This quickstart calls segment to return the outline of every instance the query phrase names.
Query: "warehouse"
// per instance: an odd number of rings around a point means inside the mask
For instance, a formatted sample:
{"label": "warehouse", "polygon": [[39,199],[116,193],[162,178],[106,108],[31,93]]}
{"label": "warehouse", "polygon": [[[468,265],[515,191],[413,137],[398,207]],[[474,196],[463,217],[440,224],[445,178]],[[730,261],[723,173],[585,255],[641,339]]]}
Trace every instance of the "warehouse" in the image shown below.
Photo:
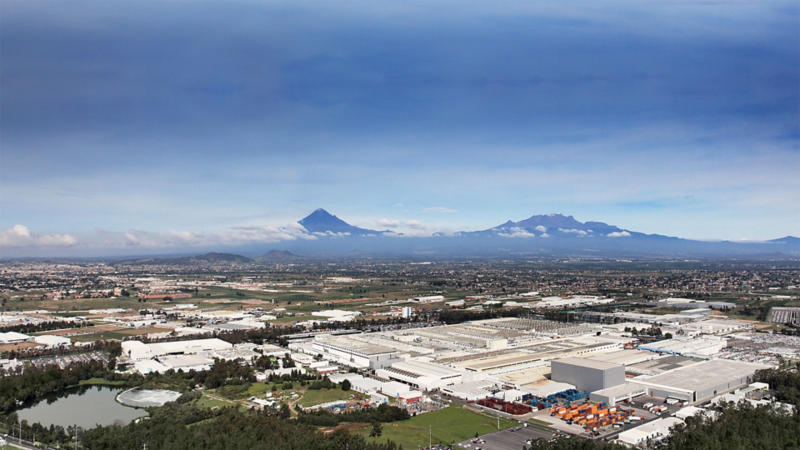
{"label": "warehouse", "polygon": [[634,350],[629,349],[613,352],[595,355],[587,357],[587,359],[606,362],[616,364],[621,364],[626,366],[658,358],[659,356],[647,351]]}
{"label": "warehouse", "polygon": [[630,379],[629,382],[638,384],[647,388],[649,396],[660,398],[672,398],[694,402],[702,400],[745,385],[756,370],[770,368],[766,365],[740,361],[716,359],[678,368],[664,373],[646,378],[638,378]]}
{"label": "warehouse", "polygon": [[31,336],[26,335],[11,331],[13,332],[4,332],[0,333],[0,344],[9,344],[25,342],[31,340]]}
{"label": "warehouse", "polygon": [[278,346],[271,344],[265,343],[260,346],[261,355],[269,357],[280,358],[284,358],[286,354],[291,352],[288,349]]}
{"label": "warehouse", "polygon": [[658,419],[632,429],[620,433],[618,440],[622,442],[633,446],[646,444],[649,441],[657,441],[666,438],[670,433],[670,429],[676,425],[683,424],[682,420],[671,417]]}
{"label": "warehouse", "polygon": [[72,345],[71,339],[58,336],[50,335],[41,335],[33,337],[34,342],[38,344],[44,345],[48,347],[66,347]]}
{"label": "warehouse", "polygon": [[423,304],[442,302],[445,300],[443,296],[439,295],[434,295],[436,296],[426,296],[413,298],[412,301],[414,301]]}
{"label": "warehouse", "polygon": [[549,380],[546,380],[541,382],[528,384],[519,387],[519,390],[524,391],[534,396],[543,398],[572,389],[575,389],[575,386],[568,383],[562,383]]}
{"label": "warehouse", "polygon": [[406,384],[394,381],[390,381],[382,384],[379,389],[381,393],[387,395],[394,397],[400,397],[404,394],[408,393],[410,390],[409,386]]}
{"label": "warehouse", "polygon": [[625,369],[623,365],[609,363],[607,362],[570,357],[551,361],[551,380],[559,382],[563,382],[575,385],[578,390],[585,391],[594,391],[620,385],[625,382]]}
{"label": "warehouse", "polygon": [[137,361],[170,355],[197,354],[208,354],[214,351],[228,350],[233,348],[233,345],[220,339],[214,338],[206,339],[155,343],[153,344],[145,344],[139,341],[122,341],[122,354],[133,360]]}
{"label": "warehouse", "polygon": [[390,367],[376,371],[378,376],[392,380],[403,382],[419,389],[428,390],[439,389],[447,386],[451,386],[462,381],[462,373],[442,365],[428,362],[410,360],[407,361],[395,363]]}
{"label": "warehouse", "polygon": [[162,364],[168,368],[177,371],[181,370],[185,372],[193,371],[197,372],[210,370],[213,365],[213,361],[211,359],[197,355],[182,355],[180,356],[172,356],[162,359]]}
{"label": "warehouse", "polygon": [[624,384],[606,389],[598,390],[590,393],[590,400],[593,402],[604,402],[609,405],[613,405],[621,401],[629,401],[639,396],[645,395],[647,391],[647,388],[641,385],[633,383],[624,383]]}
{"label": "warehouse", "polygon": [[347,366],[359,369],[380,369],[402,360],[399,352],[392,348],[363,342],[345,338],[339,338],[328,336],[319,336],[313,343],[313,350],[318,353],[323,355],[324,358]]}
{"label": "warehouse", "polygon": [[384,383],[380,381],[372,378],[348,378],[351,384],[351,389],[364,394],[370,394],[378,391],[383,384]]}
{"label": "warehouse", "polygon": [[718,353],[727,346],[727,342],[716,336],[703,336],[695,338],[677,338],[657,341],[647,344],[640,345],[638,349],[661,353],[676,354],[680,355],[685,354],[689,355],[708,356],[713,355]]}
{"label": "warehouse", "polygon": [[701,362],[703,360],[676,355],[659,355],[654,359],[634,364],[626,365],[626,373],[637,376],[640,375],[647,375],[651,376],[656,375],[682,367],[687,366]]}
{"label": "warehouse", "polygon": [[750,322],[735,320],[706,320],[701,322],[686,324],[681,326],[680,328],[684,333],[686,335],[691,336],[703,334],[726,334],[738,331],[750,330],[753,329],[753,324]]}
{"label": "warehouse", "polygon": [[443,393],[451,397],[472,402],[485,398],[492,394],[492,391],[497,389],[495,382],[488,380],[479,380],[475,381],[454,384],[453,386],[448,386],[441,389]]}

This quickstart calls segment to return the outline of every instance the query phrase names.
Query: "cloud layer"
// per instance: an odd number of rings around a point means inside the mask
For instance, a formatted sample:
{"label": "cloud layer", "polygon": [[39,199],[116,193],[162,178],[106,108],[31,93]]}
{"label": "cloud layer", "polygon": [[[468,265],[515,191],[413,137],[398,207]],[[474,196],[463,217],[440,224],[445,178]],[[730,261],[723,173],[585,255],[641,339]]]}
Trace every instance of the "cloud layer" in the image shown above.
{"label": "cloud layer", "polygon": [[6,230],[0,232],[0,248],[47,248],[70,247],[76,245],[78,242],[76,238],[67,234],[42,234],[32,233],[27,227],[18,224]]}

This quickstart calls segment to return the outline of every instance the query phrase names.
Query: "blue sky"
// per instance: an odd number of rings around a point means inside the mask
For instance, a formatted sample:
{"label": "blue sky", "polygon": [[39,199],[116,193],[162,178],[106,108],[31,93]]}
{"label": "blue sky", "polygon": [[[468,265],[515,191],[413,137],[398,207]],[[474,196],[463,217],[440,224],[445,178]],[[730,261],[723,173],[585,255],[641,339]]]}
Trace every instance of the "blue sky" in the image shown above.
{"label": "blue sky", "polygon": [[0,255],[98,254],[168,251],[196,246],[296,239],[296,229],[287,227],[320,206],[355,225],[413,233],[482,229],[535,214],[562,213],[638,231],[699,239],[767,239],[800,234],[800,7],[795,1],[735,2],[704,1],[554,2],[499,1],[231,2],[49,2],[3,1],[0,17],[0,184]]}

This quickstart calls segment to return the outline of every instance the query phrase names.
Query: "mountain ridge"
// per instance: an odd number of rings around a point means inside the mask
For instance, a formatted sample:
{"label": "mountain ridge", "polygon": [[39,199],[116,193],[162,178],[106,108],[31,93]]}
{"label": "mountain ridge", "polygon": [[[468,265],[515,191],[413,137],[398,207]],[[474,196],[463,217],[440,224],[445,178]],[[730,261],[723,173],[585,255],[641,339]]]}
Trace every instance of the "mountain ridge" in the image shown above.
{"label": "mountain ridge", "polygon": [[[534,215],[518,221],[510,220],[485,230],[448,233],[434,233],[429,236],[412,237],[389,231],[384,232],[355,227],[322,209],[318,210],[298,222],[319,239],[293,241],[283,245],[308,255],[350,255],[355,251],[367,255],[438,255],[442,256],[467,255],[483,256],[500,255],[566,255],[670,257],[694,257],[698,256],[719,257],[782,253],[796,257],[800,256],[800,239],[790,236],[774,240],[757,242],[703,241],[640,232],[598,221],[580,222],[571,215],[557,214]],[[344,237],[347,239],[326,239],[326,237]]]}

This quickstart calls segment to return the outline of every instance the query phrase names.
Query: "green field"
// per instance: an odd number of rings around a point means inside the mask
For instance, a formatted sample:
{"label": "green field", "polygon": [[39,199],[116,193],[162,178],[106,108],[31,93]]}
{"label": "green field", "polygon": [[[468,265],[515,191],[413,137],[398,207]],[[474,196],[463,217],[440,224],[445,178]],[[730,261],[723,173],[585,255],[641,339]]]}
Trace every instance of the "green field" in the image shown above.
{"label": "green field", "polygon": [[251,384],[247,391],[248,397],[257,396],[265,393],[270,391],[273,383],[263,383],[257,382]]}
{"label": "green field", "polygon": [[113,386],[122,386],[126,384],[126,381],[112,381],[106,380],[102,378],[91,378],[87,380],[81,380],[78,385],[92,385]]}
{"label": "green field", "polygon": [[219,407],[235,406],[237,403],[225,401],[213,399],[209,398],[210,397],[202,396],[195,404],[195,406],[208,408]]}
{"label": "green field", "polygon": [[354,390],[344,391],[338,388],[333,389],[313,390],[308,390],[297,403],[307,407],[334,401],[341,399],[346,400],[350,399],[350,395],[362,395]]}
{"label": "green field", "polygon": [[[389,439],[407,449],[411,449],[422,445],[427,446],[429,439],[429,426],[431,426],[433,444],[449,444],[453,442],[458,442],[473,437],[477,433],[481,435],[497,430],[497,417],[486,416],[461,407],[452,406],[445,409],[416,416],[406,421],[384,424],[382,436],[375,438],[367,437],[372,427],[365,427],[357,431],[371,442],[385,442]],[[515,421],[501,418],[500,423],[500,428],[505,429],[519,424]]]}
{"label": "green field", "polygon": [[532,418],[528,420],[530,421],[530,422],[542,425],[548,426],[552,425],[552,423],[537,419]]}

